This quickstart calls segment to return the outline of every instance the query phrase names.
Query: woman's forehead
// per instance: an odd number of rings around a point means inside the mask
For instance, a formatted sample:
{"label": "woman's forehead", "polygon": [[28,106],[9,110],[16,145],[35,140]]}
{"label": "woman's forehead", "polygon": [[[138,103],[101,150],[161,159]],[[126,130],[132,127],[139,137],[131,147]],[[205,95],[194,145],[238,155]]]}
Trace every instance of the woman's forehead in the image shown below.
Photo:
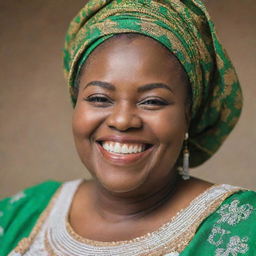
{"label": "woman's forehead", "polygon": [[163,46],[161,44],[150,38],[142,36],[138,36],[131,39],[123,37],[119,37],[108,40],[94,50],[85,64],[85,69],[89,71],[85,76],[94,76],[96,74],[100,75],[108,73],[115,74],[129,74],[129,80],[133,77],[140,76],[154,77],[156,76],[161,77],[178,76],[184,76],[183,68],[175,56],[171,53]]}
{"label": "woman's forehead", "polygon": [[[168,50],[164,48],[153,40],[142,37],[139,37],[131,41],[129,40],[123,40],[119,38],[108,42],[108,44],[93,53],[90,57],[85,70],[81,73],[80,86],[81,89],[86,87],[86,85],[93,83],[93,87],[89,86],[88,88],[96,88],[105,89],[110,87],[108,86],[99,86],[99,84],[110,85],[114,89],[110,92],[122,92],[136,94],[140,94],[151,90],[138,90],[142,87],[150,84],[151,88],[164,90],[169,93],[176,93],[181,92],[183,96],[186,92],[187,82],[184,78],[185,71],[177,59],[168,54]],[[155,86],[160,84],[165,86]]]}
{"label": "woman's forehead", "polygon": [[163,45],[161,43],[150,37],[134,33],[125,33],[119,34],[108,39],[102,43],[98,46],[96,48],[90,55],[88,59],[93,59],[99,54],[106,55],[115,54],[119,54],[123,51],[129,51],[129,54],[135,55],[133,54],[141,55],[145,54],[149,57],[156,53],[161,56],[169,56],[168,60],[177,61],[177,59],[174,54],[173,54]]}

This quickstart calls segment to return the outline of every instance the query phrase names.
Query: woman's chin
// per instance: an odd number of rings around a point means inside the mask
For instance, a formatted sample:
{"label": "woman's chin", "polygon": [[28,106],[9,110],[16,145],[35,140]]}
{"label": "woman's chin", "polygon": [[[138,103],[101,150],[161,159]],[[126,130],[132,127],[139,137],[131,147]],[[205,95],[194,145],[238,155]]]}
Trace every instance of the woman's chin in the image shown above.
{"label": "woman's chin", "polygon": [[145,182],[147,178],[147,175],[141,175],[138,177],[131,177],[131,175],[118,175],[112,174],[114,175],[110,175],[102,176],[100,175],[96,177],[97,181],[97,183],[101,186],[106,190],[112,193],[128,193],[136,190],[140,188]]}

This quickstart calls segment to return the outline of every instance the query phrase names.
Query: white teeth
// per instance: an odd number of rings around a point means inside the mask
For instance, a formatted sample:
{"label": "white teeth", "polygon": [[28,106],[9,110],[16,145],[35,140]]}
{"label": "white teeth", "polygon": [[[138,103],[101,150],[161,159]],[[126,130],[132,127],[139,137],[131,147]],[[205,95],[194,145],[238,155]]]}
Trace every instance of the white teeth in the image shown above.
{"label": "white teeth", "polygon": [[133,146],[129,146],[128,151],[128,153],[133,153]]}
{"label": "white teeth", "polygon": [[119,143],[115,143],[114,150],[112,151],[116,152],[120,152],[121,151],[121,147]]}
{"label": "white teeth", "polygon": [[112,151],[110,152],[114,151],[114,148],[112,144],[109,144],[109,151]]}
{"label": "white teeth", "polygon": [[102,145],[105,150],[109,152],[117,153],[122,154],[128,154],[137,153],[145,151],[145,145],[131,145],[112,142],[103,142]]}
{"label": "white teeth", "polygon": [[109,144],[104,143],[106,144],[102,145],[104,146],[102,147],[108,151],[110,150],[110,148]]}
{"label": "white teeth", "polygon": [[140,151],[139,146],[135,145],[133,148],[133,153],[141,152]]}
{"label": "white teeth", "polygon": [[124,144],[121,149],[121,153],[125,153],[124,154],[128,153],[128,146],[125,144]]}

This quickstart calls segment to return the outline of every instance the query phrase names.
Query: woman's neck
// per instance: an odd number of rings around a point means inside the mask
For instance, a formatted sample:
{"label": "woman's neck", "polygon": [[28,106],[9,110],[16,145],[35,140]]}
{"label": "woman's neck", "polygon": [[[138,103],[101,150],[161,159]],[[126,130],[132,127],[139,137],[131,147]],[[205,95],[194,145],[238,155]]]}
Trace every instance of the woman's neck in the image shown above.
{"label": "woman's neck", "polygon": [[158,209],[164,206],[173,196],[176,190],[177,185],[180,181],[180,177],[175,173],[168,179],[166,179],[166,182],[157,187],[148,187],[139,191],[135,191],[127,193],[112,193],[108,191],[100,185],[96,183],[93,189],[93,197],[95,210],[99,215],[99,216],[107,221],[112,222],[117,222],[125,220],[137,219],[153,213]]}
{"label": "woman's neck", "polygon": [[208,188],[212,184],[196,179],[192,178],[188,181],[182,181],[179,176],[174,176],[161,186],[151,187],[151,190],[144,190],[144,193],[129,195],[116,195],[108,192],[96,183],[92,181],[82,183],[78,189],[71,206],[69,217],[69,221],[74,231],[82,237],[93,240],[102,241],[116,241],[129,240],[155,230],[166,223],[182,209],[188,206],[193,199]]}

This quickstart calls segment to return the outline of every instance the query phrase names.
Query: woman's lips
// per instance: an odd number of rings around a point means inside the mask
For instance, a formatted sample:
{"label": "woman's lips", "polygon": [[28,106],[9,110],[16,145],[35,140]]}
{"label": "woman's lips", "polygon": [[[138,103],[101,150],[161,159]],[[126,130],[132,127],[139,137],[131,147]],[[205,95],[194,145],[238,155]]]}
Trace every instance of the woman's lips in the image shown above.
{"label": "woman's lips", "polygon": [[102,141],[104,142],[99,142],[106,151],[119,154],[124,154],[139,153],[146,150],[147,146],[147,144],[135,143],[124,143],[109,141]]}
{"label": "woman's lips", "polygon": [[134,163],[140,160],[145,157],[153,150],[153,146],[147,147],[144,151],[136,153],[125,153],[127,154],[122,153],[118,153],[110,152],[103,148],[102,143],[98,143],[98,141],[96,144],[98,148],[102,154],[104,158],[113,163],[119,165],[125,165]]}

